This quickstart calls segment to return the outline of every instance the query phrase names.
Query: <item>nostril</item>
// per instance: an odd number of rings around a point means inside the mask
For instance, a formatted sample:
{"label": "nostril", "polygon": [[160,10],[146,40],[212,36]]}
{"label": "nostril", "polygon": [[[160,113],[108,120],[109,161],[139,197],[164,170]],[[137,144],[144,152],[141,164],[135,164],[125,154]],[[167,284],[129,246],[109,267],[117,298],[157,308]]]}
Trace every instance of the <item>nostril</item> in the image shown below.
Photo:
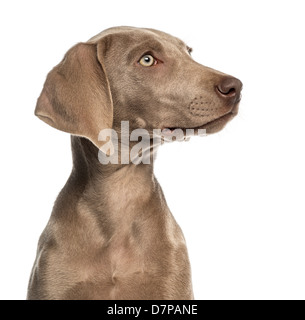
{"label": "nostril", "polygon": [[222,95],[220,96],[228,97],[232,97],[236,95],[236,91],[235,88],[230,88],[226,89],[222,87],[218,86],[217,87],[217,91]]}
{"label": "nostril", "polygon": [[241,91],[242,85],[242,84],[238,79],[230,77],[223,79],[217,86],[217,90],[221,95],[222,96],[226,98],[226,97],[230,98],[229,97],[239,96]]}
{"label": "nostril", "polygon": [[230,88],[228,92],[223,94],[230,95],[231,96],[236,94],[236,92],[235,88]]}

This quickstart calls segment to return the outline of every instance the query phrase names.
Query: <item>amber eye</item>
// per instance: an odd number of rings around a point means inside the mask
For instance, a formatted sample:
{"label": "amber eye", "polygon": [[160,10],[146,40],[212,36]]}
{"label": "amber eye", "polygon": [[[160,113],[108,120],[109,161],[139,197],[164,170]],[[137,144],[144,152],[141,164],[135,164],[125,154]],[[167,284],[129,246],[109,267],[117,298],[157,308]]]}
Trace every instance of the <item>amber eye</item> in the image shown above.
{"label": "amber eye", "polygon": [[145,67],[149,67],[155,65],[157,61],[156,60],[152,55],[147,54],[143,56],[139,61],[140,64]]}

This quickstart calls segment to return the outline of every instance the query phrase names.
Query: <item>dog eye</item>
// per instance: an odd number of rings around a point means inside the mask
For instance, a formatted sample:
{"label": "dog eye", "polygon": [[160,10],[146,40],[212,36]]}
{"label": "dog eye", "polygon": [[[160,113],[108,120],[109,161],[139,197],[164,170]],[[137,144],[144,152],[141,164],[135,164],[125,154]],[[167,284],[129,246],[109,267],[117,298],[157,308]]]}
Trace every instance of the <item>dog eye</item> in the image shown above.
{"label": "dog eye", "polygon": [[140,60],[139,61],[140,64],[145,67],[149,67],[154,65],[157,64],[157,60],[151,55],[147,54],[143,56],[142,56]]}
{"label": "dog eye", "polygon": [[187,46],[187,50],[189,54],[190,56],[193,51],[193,49],[192,48]]}

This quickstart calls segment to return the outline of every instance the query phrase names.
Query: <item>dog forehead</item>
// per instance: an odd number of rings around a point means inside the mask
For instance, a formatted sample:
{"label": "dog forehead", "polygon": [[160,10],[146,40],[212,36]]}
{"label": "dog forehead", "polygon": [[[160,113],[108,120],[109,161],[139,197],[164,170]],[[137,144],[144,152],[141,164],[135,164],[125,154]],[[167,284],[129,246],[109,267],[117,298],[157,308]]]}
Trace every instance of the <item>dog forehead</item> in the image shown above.
{"label": "dog forehead", "polygon": [[91,38],[88,42],[91,43],[98,43],[101,39],[110,35],[117,36],[121,38],[122,40],[126,39],[126,41],[131,39],[136,42],[148,41],[149,40],[157,40],[162,41],[163,44],[168,44],[183,48],[187,45],[180,39],[169,34],[155,29],[147,28],[141,28],[125,26],[121,26],[119,27],[114,27],[107,29],[103,31]]}

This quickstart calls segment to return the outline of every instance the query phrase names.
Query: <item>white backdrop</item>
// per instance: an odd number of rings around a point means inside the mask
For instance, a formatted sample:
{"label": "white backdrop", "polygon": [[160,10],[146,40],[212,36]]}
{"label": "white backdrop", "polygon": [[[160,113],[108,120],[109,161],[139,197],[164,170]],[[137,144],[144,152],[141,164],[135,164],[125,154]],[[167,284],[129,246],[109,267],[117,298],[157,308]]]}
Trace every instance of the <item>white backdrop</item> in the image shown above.
{"label": "white backdrop", "polygon": [[194,138],[188,143],[175,143],[161,148],[156,165],[156,174],[162,186],[170,208],[184,232],[187,241],[192,268],[195,299],[305,299],[305,215],[304,192],[305,176],[304,91],[305,57],[304,34],[305,26],[303,1],[259,1],[177,1],[89,1],[13,1],[0,3],[1,58],[0,63],[1,148],[0,257],[0,299],[24,299],[39,236],[47,222],[55,199],[70,173],[71,159],[69,135],[51,128],[36,118],[33,111],[47,72],[61,60],[65,52],[77,42],[85,41],[103,29],[119,25],[126,25],[159,29],[179,37],[194,49],[193,58],[203,64],[233,75],[241,79],[244,85],[240,114],[220,133],[206,138]]}

